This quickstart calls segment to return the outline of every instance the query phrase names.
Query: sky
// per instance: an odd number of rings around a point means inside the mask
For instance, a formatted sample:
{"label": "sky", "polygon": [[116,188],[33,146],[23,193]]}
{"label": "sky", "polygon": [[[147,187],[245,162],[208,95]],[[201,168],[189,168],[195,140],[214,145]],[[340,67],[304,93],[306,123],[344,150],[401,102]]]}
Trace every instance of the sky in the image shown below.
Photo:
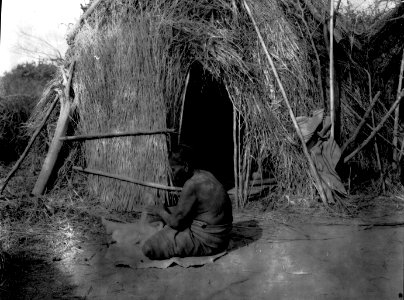
{"label": "sky", "polygon": [[1,21],[0,54],[0,77],[6,71],[10,71],[16,65],[28,61],[32,61],[32,57],[25,55],[22,51],[17,49],[19,44],[24,42],[20,32],[22,30],[30,35],[42,38],[57,48],[63,55],[67,48],[65,37],[69,26],[76,23],[82,12],[80,5],[89,2],[85,0],[2,0]]}
{"label": "sky", "polygon": [[[88,0],[2,0],[1,23],[0,52],[0,77],[5,71],[9,71],[17,64],[33,60],[31,56],[27,56],[26,53],[22,53],[20,45],[25,43],[26,47],[26,41],[20,33],[22,30],[32,36],[38,37],[48,42],[55,47],[64,55],[67,48],[65,37],[69,27],[76,23],[82,12],[80,5],[88,3]],[[374,0],[350,0],[353,5],[359,9],[364,9]],[[346,2],[348,0],[343,0],[342,3]]]}

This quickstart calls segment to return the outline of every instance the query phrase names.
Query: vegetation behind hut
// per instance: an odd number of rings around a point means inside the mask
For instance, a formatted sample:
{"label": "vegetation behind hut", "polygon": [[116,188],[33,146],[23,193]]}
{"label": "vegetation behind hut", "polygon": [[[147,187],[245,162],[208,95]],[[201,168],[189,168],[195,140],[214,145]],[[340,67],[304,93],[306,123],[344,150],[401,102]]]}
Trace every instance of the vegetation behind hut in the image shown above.
{"label": "vegetation behind hut", "polygon": [[24,124],[28,119],[35,101],[32,97],[25,95],[11,95],[13,96],[0,97],[0,162],[7,164],[17,159],[19,154],[21,154],[28,139],[24,126]]}
{"label": "vegetation behind hut", "polygon": [[44,88],[56,73],[56,67],[46,63],[26,63],[18,65],[9,72],[0,77],[0,162],[7,164],[17,159],[24,149],[29,138],[29,135],[25,126],[37,101],[40,97]]}
{"label": "vegetation behind hut", "polygon": [[38,99],[42,94],[44,88],[47,84],[55,75],[57,68],[53,65],[41,62],[39,63],[29,63],[19,64],[9,72],[0,77],[0,96],[19,95],[28,95],[36,99]]}

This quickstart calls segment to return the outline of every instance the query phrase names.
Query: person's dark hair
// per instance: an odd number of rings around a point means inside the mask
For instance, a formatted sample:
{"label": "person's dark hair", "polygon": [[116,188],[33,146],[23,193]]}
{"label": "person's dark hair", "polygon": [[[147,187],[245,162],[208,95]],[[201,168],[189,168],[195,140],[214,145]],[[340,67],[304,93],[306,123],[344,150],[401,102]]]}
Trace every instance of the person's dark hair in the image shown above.
{"label": "person's dark hair", "polygon": [[193,159],[192,150],[189,146],[181,144],[176,147],[171,153],[169,157],[170,164],[172,165],[176,164],[177,165],[188,166],[188,168],[192,168],[193,166]]}

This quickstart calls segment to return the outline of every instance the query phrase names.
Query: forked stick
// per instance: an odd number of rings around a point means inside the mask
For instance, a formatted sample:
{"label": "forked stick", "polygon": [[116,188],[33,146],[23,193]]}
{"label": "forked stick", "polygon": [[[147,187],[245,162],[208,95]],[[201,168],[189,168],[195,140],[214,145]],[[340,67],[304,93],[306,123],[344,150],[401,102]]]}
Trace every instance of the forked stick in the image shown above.
{"label": "forked stick", "polygon": [[47,154],[43,163],[41,170],[34,187],[31,193],[34,195],[39,195],[43,194],[48,183],[51,175],[56,164],[56,162],[63,144],[63,142],[59,140],[60,137],[65,135],[69,123],[71,108],[72,104],[70,100],[70,91],[75,63],[73,60],[69,68],[69,72],[68,77],[64,79],[64,92],[60,99],[60,112],[55,131],[53,136],[52,141]]}

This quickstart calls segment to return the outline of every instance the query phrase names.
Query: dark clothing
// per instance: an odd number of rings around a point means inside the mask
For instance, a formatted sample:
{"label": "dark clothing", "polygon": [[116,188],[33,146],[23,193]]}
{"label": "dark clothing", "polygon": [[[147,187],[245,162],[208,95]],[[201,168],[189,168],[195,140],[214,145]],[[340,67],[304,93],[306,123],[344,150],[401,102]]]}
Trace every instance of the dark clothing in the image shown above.
{"label": "dark clothing", "polygon": [[229,234],[231,230],[233,222],[231,201],[223,187],[212,174],[206,171],[196,171],[192,177],[185,184],[177,205],[169,208],[162,216],[167,226],[147,240],[142,248],[145,255],[152,259],[165,259],[176,256],[180,257],[212,255],[223,251],[227,248],[229,241]]}
{"label": "dark clothing", "polygon": [[195,221],[191,226],[181,231],[176,230],[168,226],[166,226],[160,231],[155,234],[144,243],[143,250],[150,259],[167,259],[173,257],[202,256],[209,255],[213,255],[226,250],[229,242],[229,234],[231,230],[231,225],[207,225],[203,222]]}

